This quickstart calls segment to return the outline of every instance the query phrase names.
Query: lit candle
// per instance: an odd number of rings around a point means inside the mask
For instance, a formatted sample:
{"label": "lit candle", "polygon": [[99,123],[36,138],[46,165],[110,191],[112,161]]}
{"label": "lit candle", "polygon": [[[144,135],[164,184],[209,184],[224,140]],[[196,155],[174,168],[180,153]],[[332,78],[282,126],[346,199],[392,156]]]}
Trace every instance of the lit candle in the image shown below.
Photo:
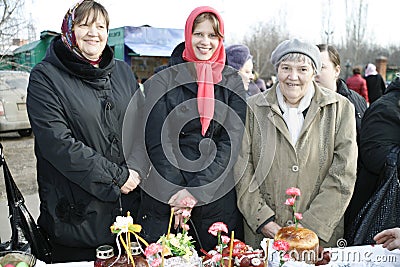
{"label": "lit candle", "polygon": [[172,220],[174,213],[174,208],[171,208],[171,211],[169,223],[167,235],[168,240],[169,238],[170,232],[172,221]]}
{"label": "lit candle", "polygon": [[232,256],[233,252],[234,236],[234,231],[232,231],[231,234],[230,244],[229,255],[228,267],[231,267]]}

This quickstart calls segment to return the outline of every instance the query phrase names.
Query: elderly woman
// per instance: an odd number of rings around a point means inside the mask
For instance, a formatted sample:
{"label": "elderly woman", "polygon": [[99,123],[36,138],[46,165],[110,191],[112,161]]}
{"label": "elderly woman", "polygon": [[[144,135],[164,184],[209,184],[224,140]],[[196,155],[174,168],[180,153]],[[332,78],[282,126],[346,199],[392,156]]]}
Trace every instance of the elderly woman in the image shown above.
{"label": "elderly woman", "polygon": [[295,186],[301,190],[301,195],[296,204],[297,210],[303,214],[301,225],[316,232],[323,246],[334,246],[343,233],[343,216],[352,194],[356,176],[356,168],[357,152],[355,119],[348,114],[354,114],[354,106],[344,97],[330,90],[319,87],[313,80],[315,75],[321,68],[320,54],[316,46],[297,39],[283,41],[272,53],[271,61],[277,69],[278,82],[269,90],[248,99],[246,134],[243,139],[242,149],[235,167],[235,176],[237,180],[238,205],[250,229],[245,233],[247,242],[253,245],[258,245],[263,236],[273,238],[279,229],[293,221],[291,209],[284,204],[286,199],[285,190]]}

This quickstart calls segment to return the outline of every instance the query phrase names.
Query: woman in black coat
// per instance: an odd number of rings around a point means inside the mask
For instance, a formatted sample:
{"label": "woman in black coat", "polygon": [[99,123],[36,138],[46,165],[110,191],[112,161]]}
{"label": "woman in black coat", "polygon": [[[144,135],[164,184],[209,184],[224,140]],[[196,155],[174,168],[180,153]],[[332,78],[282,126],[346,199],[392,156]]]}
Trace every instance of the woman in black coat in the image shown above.
{"label": "woman in black coat", "polygon": [[122,144],[122,126],[125,112],[130,100],[137,90],[137,83],[129,66],[124,62],[115,59],[112,50],[107,44],[109,20],[107,12],[102,5],[94,1],[80,1],[66,13],[62,26],[62,35],[55,38],[49,47],[45,58],[32,69],[28,88],[27,107],[31,125],[35,136],[35,153],[37,161],[37,177],[39,189],[40,207],[39,226],[49,237],[52,247],[52,262],[60,262],[94,260],[98,245],[113,244],[115,239],[109,228],[115,220],[116,216],[126,214],[123,210],[129,210],[133,215],[136,210],[130,205],[141,196],[135,189],[139,182],[139,177],[135,170],[128,169],[125,161]]}
{"label": "woman in black coat", "polygon": [[[348,209],[348,214],[346,218],[346,226],[351,225],[362,207],[368,200],[377,188],[380,175],[383,171],[387,156],[392,148],[400,145],[400,80],[398,76],[388,87],[383,95],[373,103],[366,111],[363,118],[360,136],[360,158],[361,166],[358,175],[353,196]],[[400,166],[400,156],[396,165]]]}
{"label": "woman in black coat", "polygon": [[208,233],[208,228],[215,222],[221,221],[227,224],[230,232],[234,229],[236,238],[243,238],[242,217],[236,206],[236,195],[232,173],[232,167],[236,160],[243,133],[246,108],[244,87],[238,72],[224,65],[226,58],[223,43],[223,21],[215,9],[208,7],[200,7],[193,10],[186,22],[185,35],[185,42],[178,45],[174,50],[171,57],[169,67],[148,80],[145,85],[146,102],[145,127],[145,143],[151,166],[149,176],[142,182],[142,203],[139,213],[138,223],[142,225],[144,238],[150,242],[158,241],[159,237],[167,232],[171,208],[175,210],[176,221],[175,226],[179,226],[180,212],[189,206],[182,205],[182,200],[191,199],[196,204],[191,215],[190,233],[196,240],[195,247],[210,250],[217,244],[217,239]]}

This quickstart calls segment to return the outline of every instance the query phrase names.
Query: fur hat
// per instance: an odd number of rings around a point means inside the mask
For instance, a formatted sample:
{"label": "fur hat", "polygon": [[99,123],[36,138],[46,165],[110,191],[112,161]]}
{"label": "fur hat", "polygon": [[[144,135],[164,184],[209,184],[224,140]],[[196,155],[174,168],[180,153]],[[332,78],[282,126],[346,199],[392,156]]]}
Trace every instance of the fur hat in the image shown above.
{"label": "fur hat", "polygon": [[297,39],[293,39],[291,40],[286,40],[280,43],[272,53],[271,56],[271,63],[276,67],[276,65],[282,57],[290,53],[298,53],[303,54],[307,56],[311,59],[314,64],[318,73],[321,69],[322,64],[320,57],[320,52],[317,46],[301,40]]}
{"label": "fur hat", "polygon": [[227,64],[237,70],[240,70],[246,62],[250,59],[252,59],[252,57],[250,54],[249,48],[245,45],[237,44],[238,45],[233,45],[226,47]]}

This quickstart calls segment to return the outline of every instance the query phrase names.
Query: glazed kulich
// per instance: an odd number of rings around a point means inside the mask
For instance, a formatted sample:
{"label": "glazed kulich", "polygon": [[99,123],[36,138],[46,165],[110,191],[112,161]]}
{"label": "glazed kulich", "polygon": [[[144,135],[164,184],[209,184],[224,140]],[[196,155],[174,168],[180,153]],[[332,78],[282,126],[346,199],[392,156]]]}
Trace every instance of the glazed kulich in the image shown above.
{"label": "glazed kulich", "polygon": [[319,245],[319,241],[318,237],[315,232],[305,228],[291,226],[280,228],[273,240],[283,240],[288,242],[290,246],[288,253],[294,259],[298,261],[302,261],[308,263],[313,264],[317,261],[318,255]]}

